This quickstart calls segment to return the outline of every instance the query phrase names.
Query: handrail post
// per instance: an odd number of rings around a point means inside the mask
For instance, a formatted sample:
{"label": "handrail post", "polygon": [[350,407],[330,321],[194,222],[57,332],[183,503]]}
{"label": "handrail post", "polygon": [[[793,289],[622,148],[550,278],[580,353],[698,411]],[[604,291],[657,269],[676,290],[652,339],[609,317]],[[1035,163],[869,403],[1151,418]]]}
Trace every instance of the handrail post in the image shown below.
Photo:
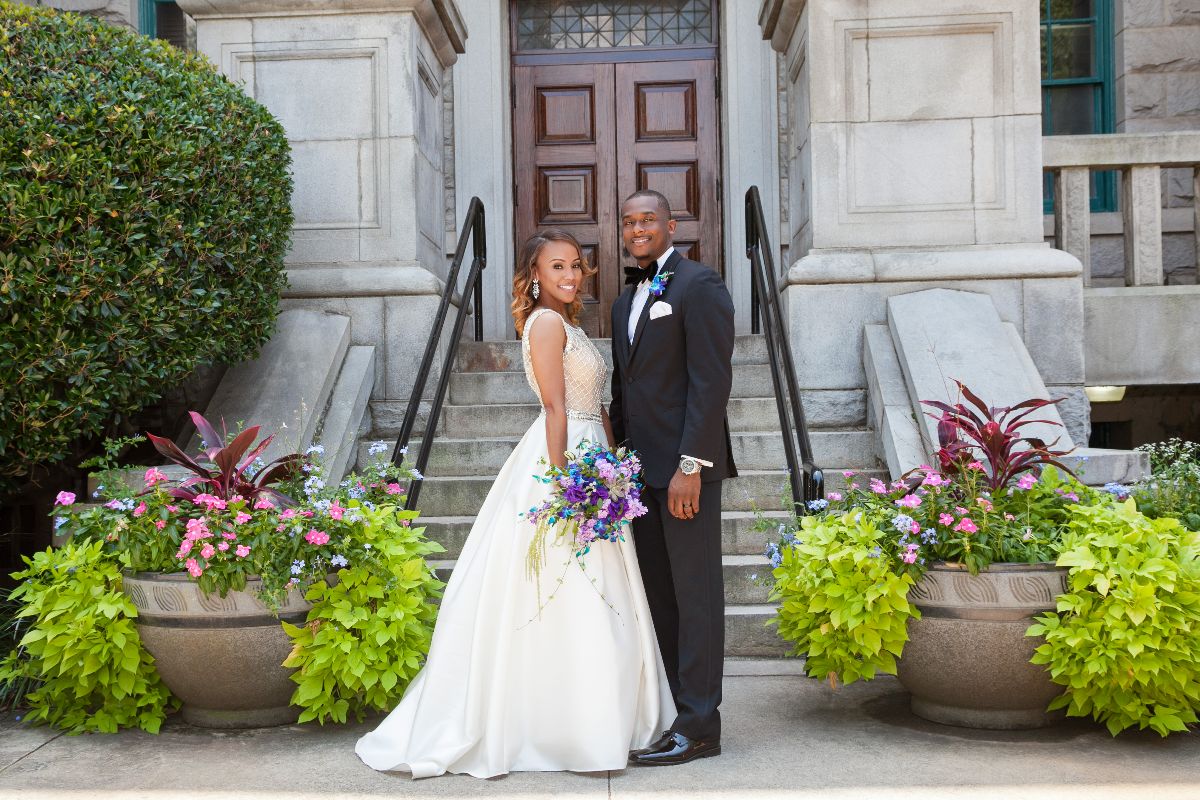
{"label": "handrail post", "polygon": [[[458,276],[465,256],[468,239],[472,241],[473,258],[464,286],[433,399],[420,450],[414,464],[419,473],[425,469],[445,394],[465,321],[468,297],[473,297],[476,341],[481,341],[483,336],[481,275],[486,263],[486,233],[483,204],[478,197],[472,197],[467,212],[419,368],[417,372],[407,408],[391,457],[392,463],[398,464],[402,461],[416,424],[421,402],[430,373],[434,365],[449,305],[457,288]],[[420,482],[415,480],[409,489],[405,508],[413,509],[420,491]]]}
{"label": "handrail post", "polygon": [[[756,186],[751,186],[745,197],[747,256],[751,263],[751,282],[756,324],[762,316],[778,414],[784,439],[784,446],[794,503],[805,505],[809,501],[823,497],[823,473],[813,462],[812,451],[795,372],[795,366],[778,302],[779,294],[760,196]],[[795,451],[798,442],[800,450],[799,460]]]}

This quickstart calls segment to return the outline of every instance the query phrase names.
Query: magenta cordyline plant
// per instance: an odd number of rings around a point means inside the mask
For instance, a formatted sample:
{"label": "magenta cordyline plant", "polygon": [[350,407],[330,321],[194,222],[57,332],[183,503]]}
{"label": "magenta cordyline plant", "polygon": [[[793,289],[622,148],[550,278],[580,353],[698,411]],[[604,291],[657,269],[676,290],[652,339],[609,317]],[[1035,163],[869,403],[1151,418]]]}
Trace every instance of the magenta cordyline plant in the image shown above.
{"label": "magenta cordyline plant", "polygon": [[177,499],[191,501],[202,495],[210,495],[225,501],[241,496],[251,503],[265,496],[284,506],[294,505],[292,499],[270,485],[293,477],[301,467],[304,457],[296,453],[285,455],[265,465],[251,476],[248,471],[273,440],[275,435],[268,436],[255,446],[260,427],[252,426],[242,431],[230,441],[223,420],[220,434],[200,413],[192,411],[190,415],[203,441],[203,453],[216,469],[209,469],[187,455],[168,439],[147,433],[148,437],[159,453],[173,462],[193,472],[194,476],[169,489],[168,494]]}
{"label": "magenta cordyline plant", "polygon": [[942,472],[963,475],[975,462],[983,467],[986,484],[993,493],[1002,489],[1021,474],[1028,472],[1038,474],[1043,466],[1052,465],[1075,477],[1073,472],[1058,459],[1068,454],[1071,450],[1054,450],[1059,438],[1048,444],[1039,437],[1021,435],[1021,428],[1038,423],[1062,426],[1053,420],[1029,418],[1037,411],[1062,401],[1032,398],[1008,407],[990,407],[961,382],[955,380],[961,395],[974,409],[961,402],[952,404],[939,401],[921,400],[923,404],[936,409],[941,413],[925,412],[938,422],[939,449],[936,453]]}

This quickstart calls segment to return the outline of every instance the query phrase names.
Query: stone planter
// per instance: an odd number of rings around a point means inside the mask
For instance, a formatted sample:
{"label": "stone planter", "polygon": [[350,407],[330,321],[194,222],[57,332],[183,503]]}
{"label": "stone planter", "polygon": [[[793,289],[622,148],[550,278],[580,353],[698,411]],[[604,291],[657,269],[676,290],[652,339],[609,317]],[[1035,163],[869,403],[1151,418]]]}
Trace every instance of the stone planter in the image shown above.
{"label": "stone planter", "polygon": [[915,715],[938,723],[975,728],[998,729],[1027,729],[1052,725],[1060,715],[1046,713],[1046,705],[1063,690],[1051,681],[1045,668],[1028,663],[1041,638],[1025,637],[1033,616],[1055,608],[1057,596],[1066,590],[1067,569],[1048,564],[995,564],[975,577],[959,565],[937,564],[930,569],[908,595],[921,611],[922,619],[909,621],[909,639],[898,665],[898,679],[912,695],[911,708]]}
{"label": "stone planter", "polygon": [[124,591],[138,610],[137,628],[147,650],[154,656],[159,674],[168,688],[183,702],[182,715],[189,724],[213,728],[247,728],[294,723],[301,710],[288,704],[296,686],[289,678],[291,671],[281,666],[293,646],[280,625],[280,619],[302,625],[310,606],[297,591],[290,592],[277,618],[255,595],[260,581],[251,578],[244,591],[231,591],[224,597],[206,594],[185,574],[138,573],[124,576]]}

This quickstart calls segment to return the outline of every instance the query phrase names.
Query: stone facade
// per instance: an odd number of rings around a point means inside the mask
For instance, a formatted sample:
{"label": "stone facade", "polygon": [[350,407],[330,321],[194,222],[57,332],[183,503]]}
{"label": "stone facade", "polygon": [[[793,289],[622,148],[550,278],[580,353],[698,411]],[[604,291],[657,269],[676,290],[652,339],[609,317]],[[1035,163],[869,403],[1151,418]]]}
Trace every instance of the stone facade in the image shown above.
{"label": "stone facade", "polygon": [[137,29],[137,12],[138,0],[16,0],[26,5],[37,6],[46,6],[72,12],[95,16],[109,23]]}

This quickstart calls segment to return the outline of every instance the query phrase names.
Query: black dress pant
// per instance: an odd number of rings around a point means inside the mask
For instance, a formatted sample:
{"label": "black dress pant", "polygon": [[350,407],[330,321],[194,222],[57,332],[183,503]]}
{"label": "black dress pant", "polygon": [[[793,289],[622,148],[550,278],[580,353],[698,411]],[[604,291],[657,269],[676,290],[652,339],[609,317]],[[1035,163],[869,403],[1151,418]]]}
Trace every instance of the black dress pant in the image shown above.
{"label": "black dress pant", "polygon": [[633,522],[633,536],[653,621],[678,715],[670,729],[691,739],[707,741],[719,738],[724,646],[724,592],[721,551],[721,480],[702,483],[699,513],[689,520],[680,520],[669,514],[667,489],[646,488],[641,496],[649,512]]}

